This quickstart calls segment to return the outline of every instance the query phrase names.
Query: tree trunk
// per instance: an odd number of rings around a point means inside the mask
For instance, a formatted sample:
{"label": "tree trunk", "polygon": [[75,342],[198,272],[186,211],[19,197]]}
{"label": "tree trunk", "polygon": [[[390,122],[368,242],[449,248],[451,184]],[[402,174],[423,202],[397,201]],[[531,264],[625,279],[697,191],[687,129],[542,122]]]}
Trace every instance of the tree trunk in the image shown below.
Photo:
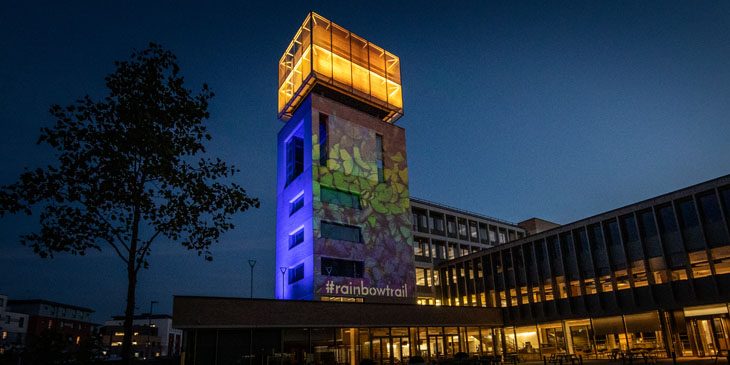
{"label": "tree trunk", "polygon": [[133,328],[133,321],[135,306],[136,280],[136,273],[134,269],[134,261],[130,259],[130,263],[127,267],[128,280],[127,299],[125,313],[122,349],[122,354],[123,364],[132,364],[133,359],[131,346],[132,344],[132,338],[134,333]]}
{"label": "tree trunk", "polygon": [[132,225],[132,235],[129,247],[129,253],[127,261],[127,274],[128,278],[127,301],[125,312],[124,329],[124,334],[122,346],[122,354],[123,364],[131,365],[133,360],[132,352],[133,322],[135,303],[136,279],[136,263],[138,236],[139,232],[140,212],[140,208],[137,203],[134,208],[134,213]]}

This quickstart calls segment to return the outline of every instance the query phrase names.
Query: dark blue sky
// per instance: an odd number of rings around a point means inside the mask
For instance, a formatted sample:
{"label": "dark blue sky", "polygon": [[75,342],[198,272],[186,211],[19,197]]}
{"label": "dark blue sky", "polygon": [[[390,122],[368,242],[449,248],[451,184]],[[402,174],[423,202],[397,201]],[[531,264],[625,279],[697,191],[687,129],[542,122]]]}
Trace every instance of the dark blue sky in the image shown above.
{"label": "dark blue sky", "polygon": [[[141,272],[138,293],[140,310],[148,310],[150,299],[161,302],[155,311],[171,312],[172,294],[249,296],[249,258],[257,258],[255,295],[273,296],[274,260],[276,132],[284,125],[276,120],[277,61],[309,10],[315,11],[401,57],[405,116],[397,123],[407,130],[410,184],[412,195],[515,222],[535,216],[565,223],[730,173],[730,2],[715,1],[476,2],[464,4],[453,2],[268,2],[264,5],[188,2],[109,1],[32,3],[4,2],[0,5],[0,162],[0,184],[12,183],[25,166],[33,167],[53,161],[49,148],[35,145],[41,127],[53,122],[46,110],[54,103],[65,105],[87,93],[96,99],[104,96],[103,76],[113,71],[113,61],[127,58],[133,48],[143,48],[151,41],[163,44],[177,54],[188,88],[198,89],[206,81],[217,93],[210,107],[212,142],[208,150],[243,169],[239,182],[262,201],[261,208],[236,217],[237,229],[225,235],[210,264],[172,242],[159,245],[152,252],[151,269]],[[16,217],[0,220],[0,291],[14,298],[41,298],[94,308],[99,322],[124,309],[125,281],[123,264],[108,251],[81,258],[63,254],[52,260],[42,260],[18,243],[17,235],[33,229],[38,217]]]}

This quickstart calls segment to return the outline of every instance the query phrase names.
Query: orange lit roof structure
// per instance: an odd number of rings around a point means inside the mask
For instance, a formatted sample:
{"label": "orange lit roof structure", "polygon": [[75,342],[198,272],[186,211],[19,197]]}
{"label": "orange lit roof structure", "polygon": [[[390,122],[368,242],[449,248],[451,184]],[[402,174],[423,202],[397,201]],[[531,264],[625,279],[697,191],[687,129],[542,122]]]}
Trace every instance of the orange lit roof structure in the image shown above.
{"label": "orange lit roof structure", "polygon": [[279,69],[278,118],[287,122],[306,95],[316,87],[327,93],[341,97],[346,104],[354,105],[375,115],[392,124],[403,115],[400,65],[399,58],[392,54],[311,11],[280,60]]}

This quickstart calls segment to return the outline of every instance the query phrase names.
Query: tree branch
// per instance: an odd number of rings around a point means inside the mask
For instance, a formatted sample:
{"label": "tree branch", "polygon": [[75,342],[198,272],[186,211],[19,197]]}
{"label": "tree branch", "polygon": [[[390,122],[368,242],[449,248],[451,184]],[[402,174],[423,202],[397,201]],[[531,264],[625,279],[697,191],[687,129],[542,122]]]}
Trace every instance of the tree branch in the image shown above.
{"label": "tree branch", "polygon": [[109,243],[114,249],[120,258],[127,264],[128,264],[128,259],[125,258],[122,254],[118,248],[114,243],[113,240],[107,239],[106,238],[107,243]]}
{"label": "tree branch", "polygon": [[95,211],[95,214],[111,229],[111,233],[115,236],[121,245],[129,252],[129,248],[118,234],[112,225],[108,222],[104,216],[97,211]]}
{"label": "tree branch", "polygon": [[136,274],[144,261],[144,258],[148,251],[151,244],[161,232],[159,230],[155,232],[155,233],[148,241],[144,243],[140,251],[140,256],[135,269]]}

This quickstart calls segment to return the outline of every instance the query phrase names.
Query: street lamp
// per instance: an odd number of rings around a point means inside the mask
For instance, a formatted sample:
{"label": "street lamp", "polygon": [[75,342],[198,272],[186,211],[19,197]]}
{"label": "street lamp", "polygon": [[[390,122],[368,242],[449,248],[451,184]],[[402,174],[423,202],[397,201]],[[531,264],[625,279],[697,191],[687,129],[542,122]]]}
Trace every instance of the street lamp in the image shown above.
{"label": "street lamp", "polygon": [[159,302],[154,300],[150,302],[150,311],[148,315],[148,320],[147,341],[147,346],[148,358],[152,357],[151,354],[150,338],[151,326],[151,318],[153,307],[153,305],[158,303]]}
{"label": "street lamp", "polygon": [[250,298],[253,298],[253,269],[256,263],[256,260],[248,260],[248,264],[249,262],[251,276],[250,281]]}
{"label": "street lamp", "polygon": [[287,267],[282,266],[281,268],[280,266],[280,270],[282,274],[282,295],[281,299],[284,300],[285,292],[285,274],[287,270]]}

